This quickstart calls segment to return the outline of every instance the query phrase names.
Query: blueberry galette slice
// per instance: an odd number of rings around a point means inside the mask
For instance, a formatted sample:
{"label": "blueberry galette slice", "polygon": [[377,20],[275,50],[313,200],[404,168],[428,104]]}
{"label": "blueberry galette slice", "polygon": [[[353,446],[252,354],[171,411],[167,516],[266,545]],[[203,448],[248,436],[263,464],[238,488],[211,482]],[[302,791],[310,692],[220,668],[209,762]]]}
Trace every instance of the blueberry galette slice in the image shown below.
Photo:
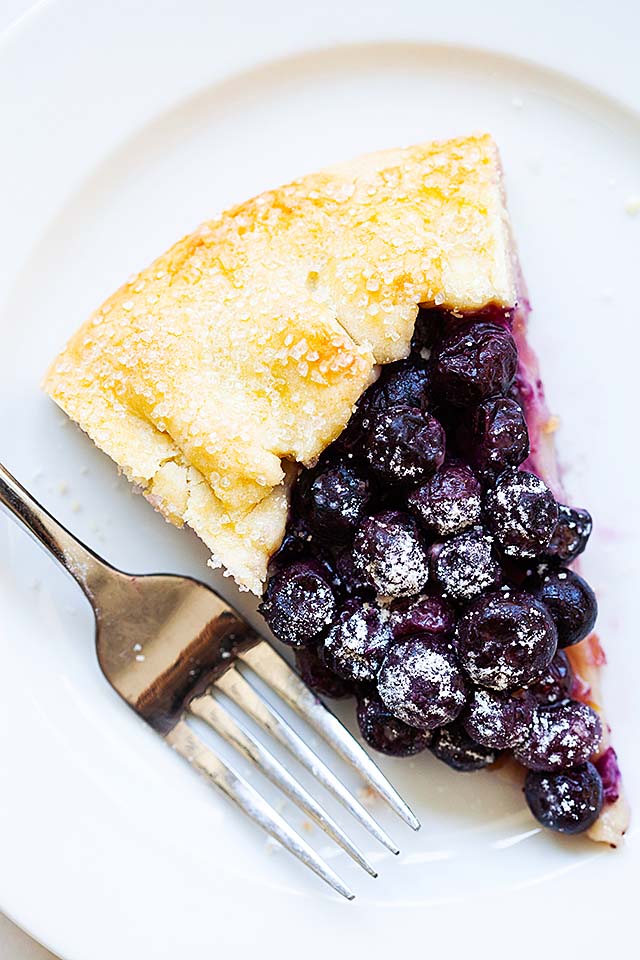
{"label": "blueberry galette slice", "polygon": [[426,750],[457,770],[473,771],[507,759],[523,771],[526,801],[539,822],[565,833],[581,832],[616,845],[626,828],[627,811],[599,695],[598,670],[605,659],[593,630],[597,609],[594,594],[575,566],[592,529],[589,513],[565,504],[553,447],[553,421],[546,409],[535,358],[526,339],[527,308],[511,243],[497,150],[488,135],[378,153],[300,180],[233,208],[184,239],[113,295],[76,334],[46,376],[46,389],[172,523],[190,525],[211,549],[213,566],[222,566],[242,587],[263,595],[261,609],[275,636],[293,647],[302,677],[323,696],[356,697],[359,725],[368,744],[385,753],[405,757]]}

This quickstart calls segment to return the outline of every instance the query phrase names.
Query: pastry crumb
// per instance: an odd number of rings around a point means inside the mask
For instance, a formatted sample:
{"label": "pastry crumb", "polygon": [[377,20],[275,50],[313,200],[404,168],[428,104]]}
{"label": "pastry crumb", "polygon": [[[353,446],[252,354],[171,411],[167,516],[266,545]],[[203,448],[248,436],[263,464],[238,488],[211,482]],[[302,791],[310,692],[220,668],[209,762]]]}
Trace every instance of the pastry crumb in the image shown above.
{"label": "pastry crumb", "polygon": [[559,417],[555,415],[551,415],[548,419],[544,424],[542,428],[544,434],[548,435],[556,432],[560,426],[561,421]]}
{"label": "pastry crumb", "polygon": [[628,215],[634,217],[640,214],[640,195],[635,194],[628,197],[625,203],[625,210]]}
{"label": "pastry crumb", "polygon": [[358,790],[358,799],[366,806],[371,806],[377,801],[377,794],[373,788],[369,786],[364,786]]}

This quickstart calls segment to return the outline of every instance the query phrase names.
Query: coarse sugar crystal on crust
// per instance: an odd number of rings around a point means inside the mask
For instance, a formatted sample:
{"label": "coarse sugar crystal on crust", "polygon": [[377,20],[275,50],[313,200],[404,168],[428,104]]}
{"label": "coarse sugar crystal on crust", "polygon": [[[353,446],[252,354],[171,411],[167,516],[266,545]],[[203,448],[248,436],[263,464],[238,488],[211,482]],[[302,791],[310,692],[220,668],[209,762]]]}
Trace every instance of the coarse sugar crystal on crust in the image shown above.
{"label": "coarse sugar crystal on crust", "polygon": [[[162,514],[175,525],[188,524],[210,548],[212,566],[223,566],[242,588],[262,593],[269,559],[281,543],[287,519],[290,490],[300,466],[310,466],[345,427],[360,396],[377,375],[379,365],[408,356],[419,305],[439,308],[450,316],[481,313],[488,306],[508,312],[519,353],[519,391],[533,445],[525,467],[544,479],[558,497],[563,494],[552,435],[558,424],[546,407],[535,356],[526,337],[528,305],[512,247],[497,149],[488,134],[376,153],[300,179],[233,208],[198,228],[130,280],[87,320],[53,364],[44,382],[48,393],[120,467]],[[607,802],[588,836],[616,846],[627,828],[628,812],[601,702],[599,673],[605,657],[595,634],[567,650],[585,700],[599,712],[605,731],[595,763],[607,766]]]}
{"label": "coarse sugar crystal on crust", "polygon": [[407,356],[419,303],[470,313],[492,304],[509,308],[516,302],[515,275],[497,151],[489,135],[481,135],[372,154],[265,193],[202,225],[117,291],[79,330],[52,366],[44,383],[49,394],[123,470],[170,522],[190,525],[211,549],[213,566],[223,565],[242,587],[261,593],[268,560],[282,538],[287,515],[288,489],[297,464],[310,465],[347,424],[356,401],[375,377],[378,365]]}

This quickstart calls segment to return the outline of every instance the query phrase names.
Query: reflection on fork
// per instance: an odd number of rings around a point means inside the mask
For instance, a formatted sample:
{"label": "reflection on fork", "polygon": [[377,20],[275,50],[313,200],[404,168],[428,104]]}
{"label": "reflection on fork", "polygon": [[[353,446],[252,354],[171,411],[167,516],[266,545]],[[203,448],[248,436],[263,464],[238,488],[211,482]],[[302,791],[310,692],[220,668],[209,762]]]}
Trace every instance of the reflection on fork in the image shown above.
{"label": "reflection on fork", "polygon": [[115,569],[78,541],[45,511],[0,464],[0,502],[46,548],[78,582],[94,609],[96,624],[96,650],[100,667],[112,687],[157,733],[243,810],[252,819],[342,895],[351,900],[353,893],[324,861],[239,773],[198,737],[187,721],[190,716],[203,720],[270,779],[361,866],[373,877],[377,874],[348,835],[253,732],[229,711],[220,695],[229,698],[242,712],[285,749],[386,848],[395,854],[399,850],[379,824],[258,689],[254,681],[257,676],[316,731],[411,828],[420,827],[416,817],[356,740],[300,679],[287,662],[230,606],[208,586],[190,578],[168,575],[132,576]]}

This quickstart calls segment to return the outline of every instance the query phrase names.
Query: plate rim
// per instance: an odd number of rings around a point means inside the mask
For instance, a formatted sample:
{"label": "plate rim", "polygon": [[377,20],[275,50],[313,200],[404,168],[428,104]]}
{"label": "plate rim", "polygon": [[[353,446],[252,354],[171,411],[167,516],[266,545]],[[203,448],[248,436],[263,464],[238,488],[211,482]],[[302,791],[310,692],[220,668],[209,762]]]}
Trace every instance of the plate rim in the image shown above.
{"label": "plate rim", "polygon": [[[632,56],[624,57],[625,44],[629,44],[629,54],[633,51],[632,37],[634,30],[624,31],[623,50],[617,49],[619,60],[628,60],[625,68],[611,73],[606,70],[607,57],[594,58],[592,65],[587,64],[581,57],[577,57],[571,72],[567,72],[564,61],[559,63],[560,50],[553,45],[546,47],[536,46],[540,39],[536,33],[533,38],[534,55],[521,56],[512,48],[513,38],[509,31],[496,31],[495,46],[483,48],[491,52],[511,57],[548,68],[589,86],[625,105],[635,113],[640,107],[640,84],[627,86],[629,63],[634,63],[635,77],[640,81],[640,64]],[[18,52],[23,55],[25,43],[28,49],[34,42],[33,33],[48,34],[47,21],[52,18],[56,23],[56,40],[49,38],[50,43],[60,43],[60,25],[76,21],[82,8],[81,0],[41,0],[0,35],[0,77],[7,61]],[[423,22],[424,12],[418,13],[419,3],[401,4],[413,18],[418,15],[424,28],[429,32],[429,40],[450,42],[452,32],[458,25],[450,22],[455,18],[440,11],[436,16],[430,11],[431,21],[427,24]],[[31,922],[20,908],[4,897],[1,906],[6,915],[42,944],[67,956],[72,957],[63,944],[47,945],[48,938],[36,921]],[[335,17],[341,5],[335,0],[329,0],[323,12],[330,18],[323,23],[328,33],[328,46],[334,33],[331,17]],[[155,107],[149,103],[143,103],[131,123],[144,123],[142,119],[151,108],[154,113],[159,104],[155,100]],[[585,17],[591,24],[583,35],[602,40],[598,35],[597,20]],[[495,19],[502,15],[498,8],[501,4],[496,3],[490,8],[485,7],[485,15]],[[189,11],[201,11],[207,4],[202,0],[188,0]],[[384,11],[387,5],[377,0],[366,4],[367,10]],[[115,29],[107,39],[114,44],[113,49],[117,49],[119,30]],[[276,0],[278,5],[289,10],[294,6],[292,0]],[[159,30],[167,30],[168,22],[159,20],[156,25]],[[139,17],[142,27],[143,9],[135,11],[133,18]],[[469,9],[473,6],[470,0],[463,0],[462,6]],[[185,88],[194,89],[185,76],[183,80]],[[376,21],[376,29],[384,26],[384,20]],[[127,137],[121,131],[118,141]],[[245,7],[252,7],[253,3],[245,3]],[[517,45],[523,46],[521,36]],[[73,952],[74,960],[80,954]],[[43,51],[46,47],[40,46],[38,50]],[[135,29],[130,23],[128,29]],[[302,46],[297,52],[308,47]],[[207,75],[205,70],[200,77]],[[47,55],[53,55],[51,49]]]}

